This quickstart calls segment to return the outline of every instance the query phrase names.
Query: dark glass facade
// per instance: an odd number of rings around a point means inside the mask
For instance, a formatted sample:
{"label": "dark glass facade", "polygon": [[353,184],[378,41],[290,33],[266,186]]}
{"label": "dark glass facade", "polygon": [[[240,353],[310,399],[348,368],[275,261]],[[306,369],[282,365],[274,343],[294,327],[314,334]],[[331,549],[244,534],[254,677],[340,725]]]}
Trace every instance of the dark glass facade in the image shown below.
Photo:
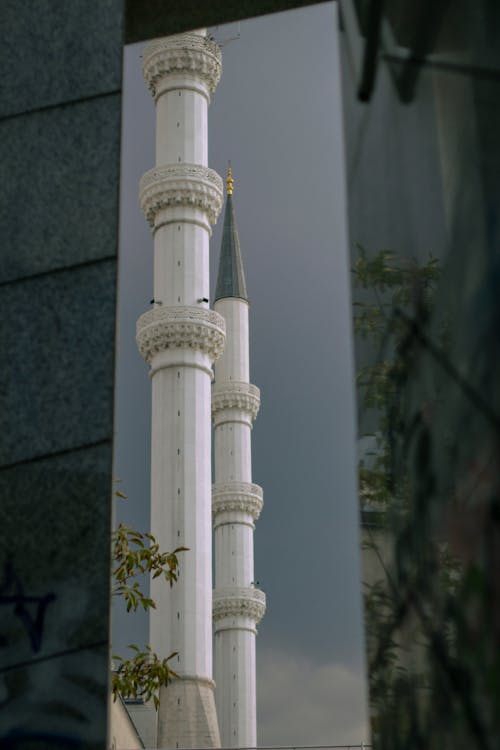
{"label": "dark glass facade", "polygon": [[495,1],[419,2],[412,0],[342,2],[342,42],[349,215],[358,380],[360,487],[366,616],[373,739],[377,748],[495,748],[500,743],[500,509],[498,459],[500,415],[498,378],[500,306],[499,210],[500,202],[500,6]]}

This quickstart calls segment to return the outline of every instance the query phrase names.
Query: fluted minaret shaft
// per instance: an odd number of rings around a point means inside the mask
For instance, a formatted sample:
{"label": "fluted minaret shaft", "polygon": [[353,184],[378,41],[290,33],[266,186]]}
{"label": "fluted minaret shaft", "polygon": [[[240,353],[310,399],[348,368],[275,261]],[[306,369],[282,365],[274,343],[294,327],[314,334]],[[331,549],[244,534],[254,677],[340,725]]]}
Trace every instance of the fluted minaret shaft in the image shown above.
{"label": "fluted minaret shaft", "polygon": [[215,533],[215,587],[213,604],[216,693],[216,702],[223,747],[255,747],[257,743],[256,728],[256,677],[255,646],[256,626],[265,612],[265,596],[255,586],[253,544],[254,521],[258,518],[262,505],[262,489],[252,482],[251,455],[251,427],[259,408],[260,398],[259,389],[249,383],[249,346],[248,301],[232,200],[232,176],[229,172],[219,273],[214,307],[226,320],[226,347],[215,368],[215,380],[212,390],[212,415],[214,427],[215,482],[213,486],[212,514]]}
{"label": "fluted minaret shaft", "polygon": [[182,554],[179,580],[171,589],[161,577],[151,580],[151,595],[157,604],[150,617],[150,644],[160,658],[178,652],[171,665],[180,678],[161,691],[158,721],[158,746],[172,748],[216,747],[220,744],[212,681],[212,649],[211,434],[210,413],[212,366],[224,346],[224,320],[208,308],[209,286],[209,226],[215,222],[222,202],[222,182],[216,173],[207,168],[207,109],[211,92],[216,88],[221,69],[220,51],[201,31],[153,41],[145,47],[143,58],[144,76],[156,101],[156,166],[141,179],[141,205],[154,233],[154,308],[140,317],[136,328],[139,349],[149,364],[152,384],[151,528],[163,551],[182,546],[190,549]]}

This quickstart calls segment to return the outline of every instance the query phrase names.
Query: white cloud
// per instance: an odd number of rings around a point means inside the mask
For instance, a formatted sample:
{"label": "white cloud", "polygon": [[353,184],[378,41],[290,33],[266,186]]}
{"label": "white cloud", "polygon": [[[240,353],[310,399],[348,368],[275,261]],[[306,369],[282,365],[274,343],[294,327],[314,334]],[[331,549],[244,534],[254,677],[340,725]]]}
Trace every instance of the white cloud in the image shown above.
{"label": "white cloud", "polygon": [[289,746],[358,744],[369,741],[366,701],[366,685],[364,675],[358,674],[344,665],[336,663],[315,663],[303,655],[279,648],[258,649],[257,679],[258,691],[258,745],[285,745]]}

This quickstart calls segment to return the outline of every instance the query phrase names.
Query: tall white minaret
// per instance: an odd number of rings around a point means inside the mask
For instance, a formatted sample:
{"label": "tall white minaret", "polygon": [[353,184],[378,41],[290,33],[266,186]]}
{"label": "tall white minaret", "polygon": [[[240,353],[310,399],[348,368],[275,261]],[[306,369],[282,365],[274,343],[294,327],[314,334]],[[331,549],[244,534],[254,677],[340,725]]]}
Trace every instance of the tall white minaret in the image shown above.
{"label": "tall white minaret", "polygon": [[209,237],[222,205],[222,181],[215,172],[207,168],[207,108],[221,74],[221,56],[219,47],[207,39],[204,30],[153,41],[144,48],[142,72],[156,102],[156,166],[141,178],[140,204],[154,232],[154,308],[141,316],[137,324],[137,347],[150,367],[152,401],[151,528],[164,551],[183,546],[190,550],[182,554],[179,580],[171,589],[161,577],[151,581],[151,594],[158,607],[150,615],[150,645],[161,658],[179,652],[170,664],[180,677],[161,690],[158,720],[158,746],[162,748],[204,748],[220,746],[212,676],[212,540],[211,517],[211,423],[210,414],[212,366],[224,347],[225,323],[219,314],[208,309],[209,285]]}
{"label": "tall white minaret", "polygon": [[253,523],[259,516],[262,506],[262,488],[252,483],[251,456],[251,429],[260,405],[260,390],[249,382],[249,349],[248,300],[233,204],[233,177],[229,167],[227,182],[227,194],[220,259],[214,307],[225,319],[227,332],[225,349],[215,368],[215,380],[212,390],[212,414],[214,427],[215,475],[212,498],[212,511],[215,534],[215,587],[213,605],[216,694],[216,702],[223,747],[256,747],[256,673],[255,648],[256,626],[265,612],[265,594],[254,585]]}

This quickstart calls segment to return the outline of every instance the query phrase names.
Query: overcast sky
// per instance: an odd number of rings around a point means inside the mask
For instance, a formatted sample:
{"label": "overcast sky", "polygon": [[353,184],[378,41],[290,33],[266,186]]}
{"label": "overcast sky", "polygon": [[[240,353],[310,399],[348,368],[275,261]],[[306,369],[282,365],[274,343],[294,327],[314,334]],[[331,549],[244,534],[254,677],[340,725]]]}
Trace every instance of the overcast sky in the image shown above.
{"label": "overcast sky", "polygon": [[[234,200],[250,301],[251,381],[261,388],[262,408],[253,429],[253,479],[264,488],[264,508],[255,532],[255,577],[267,595],[268,609],[257,636],[259,744],[352,744],[367,740],[355,476],[353,376],[346,227],[341,102],[334,4],[324,4],[211,30],[223,46],[223,76],[209,108],[209,165],[224,177],[231,158],[235,180]],[[154,164],[155,107],[141,76],[140,44],[125,49],[120,244],[119,326],[115,472],[130,499],[118,503],[117,518],[142,530],[149,530],[150,384],[146,367],[135,346],[135,321],[149,306],[153,285],[153,241],[138,205],[138,183],[142,174]],[[126,643],[148,641],[146,617],[132,617],[117,609],[114,618],[114,652],[123,652]],[[223,214],[211,239],[211,288],[215,285]],[[241,32],[238,40],[223,42]]]}

